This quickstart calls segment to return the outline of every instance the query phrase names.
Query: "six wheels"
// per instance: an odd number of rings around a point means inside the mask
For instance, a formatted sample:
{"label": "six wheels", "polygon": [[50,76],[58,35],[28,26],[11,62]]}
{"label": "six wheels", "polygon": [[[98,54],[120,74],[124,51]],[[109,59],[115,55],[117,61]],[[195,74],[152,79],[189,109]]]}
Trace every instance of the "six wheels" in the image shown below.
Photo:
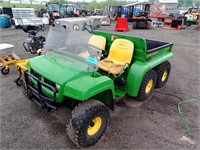
{"label": "six wheels", "polygon": [[7,75],[10,71],[9,66],[8,68],[4,67],[1,69],[1,73],[4,75]]}
{"label": "six wheels", "polygon": [[[72,112],[72,115],[70,121],[67,126],[67,132],[69,136],[69,137],[77,146],[82,147],[88,147],[93,145],[98,142],[105,132],[106,131],[110,116],[109,115],[109,109],[101,102],[94,99],[92,99],[85,102],[81,103],[77,106],[75,108]],[[168,79],[170,72],[171,68],[171,64],[167,61],[161,64],[155,68],[155,70],[151,69],[145,74],[138,94],[138,98],[141,100],[147,100],[151,95],[153,91],[154,87],[160,88],[164,86],[166,83]],[[31,95],[28,90],[24,87],[23,88],[23,92],[25,96],[29,99],[31,98]],[[10,70],[9,68],[3,67],[0,72],[4,75],[8,74]],[[21,87],[22,83],[22,82],[20,78],[16,78],[16,84]]]}
{"label": "six wheels", "polygon": [[149,70],[145,75],[142,82],[138,95],[139,100],[147,100],[151,95],[155,86],[157,79],[157,75],[155,71],[153,70]]}
{"label": "six wheels", "polygon": [[109,121],[109,109],[102,102],[92,99],[78,105],[72,112],[72,116],[68,125],[67,126],[67,132],[69,136],[69,137],[77,146],[82,147],[88,147],[93,145],[99,141],[99,140],[105,132],[107,125]]}
{"label": "six wheels", "polygon": [[155,68],[155,70],[157,74],[157,80],[155,88],[156,86],[156,88],[160,88],[164,86],[166,83],[168,79],[170,72],[171,68],[171,64],[167,61],[164,62]]}

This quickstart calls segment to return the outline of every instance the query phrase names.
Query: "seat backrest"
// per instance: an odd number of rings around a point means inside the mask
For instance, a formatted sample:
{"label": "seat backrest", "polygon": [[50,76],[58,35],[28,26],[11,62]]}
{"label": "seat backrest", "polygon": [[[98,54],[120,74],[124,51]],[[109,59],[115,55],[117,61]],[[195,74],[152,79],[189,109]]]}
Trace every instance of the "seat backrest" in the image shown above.
{"label": "seat backrest", "polygon": [[103,50],[105,50],[106,44],[106,38],[102,36],[96,35],[92,35],[88,43],[89,44],[97,47]]}
{"label": "seat backrest", "polygon": [[108,54],[108,59],[113,61],[114,63],[118,64],[122,64],[122,65],[126,63],[129,63],[130,65],[131,62],[134,50],[134,46],[133,42],[130,41],[125,39],[118,39],[114,40],[110,48],[109,55]]}

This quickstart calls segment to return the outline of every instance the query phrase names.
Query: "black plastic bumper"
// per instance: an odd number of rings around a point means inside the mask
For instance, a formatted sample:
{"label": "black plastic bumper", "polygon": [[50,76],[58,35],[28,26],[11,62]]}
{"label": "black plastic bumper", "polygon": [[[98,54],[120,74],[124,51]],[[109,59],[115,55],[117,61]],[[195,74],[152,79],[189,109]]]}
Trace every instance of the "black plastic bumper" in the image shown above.
{"label": "black plastic bumper", "polygon": [[[25,87],[26,89],[31,91],[31,95],[35,98],[37,98],[32,100],[35,102],[42,107],[45,108],[57,109],[58,107],[56,103],[56,97],[58,90],[54,87],[44,82],[27,71],[24,72],[25,78]],[[42,91],[42,86],[47,88],[51,90],[54,94],[53,98],[52,98],[46,94]],[[35,85],[33,84],[31,80],[31,78],[35,80],[38,83]]]}

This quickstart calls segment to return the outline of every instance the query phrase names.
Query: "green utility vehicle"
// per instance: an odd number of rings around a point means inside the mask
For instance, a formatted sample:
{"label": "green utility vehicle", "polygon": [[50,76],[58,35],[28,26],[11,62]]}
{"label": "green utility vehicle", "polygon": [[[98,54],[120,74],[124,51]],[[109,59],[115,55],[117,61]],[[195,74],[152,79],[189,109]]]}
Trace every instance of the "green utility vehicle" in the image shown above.
{"label": "green utility vehicle", "polygon": [[198,23],[198,22],[200,15],[200,6],[193,6],[192,8],[191,6],[185,14],[185,17],[187,17],[187,23],[189,26],[194,24]]}
{"label": "green utility vehicle", "polygon": [[24,78],[23,87],[25,96],[44,108],[51,109],[58,109],[61,104],[65,104],[73,109],[70,121],[67,126],[67,132],[71,140],[77,145],[81,147],[88,147],[93,145],[101,138],[107,127],[109,120],[109,109],[114,110],[114,104],[125,96],[135,97],[140,100],[147,100],[152,94],[154,87],[160,88],[165,85],[169,76],[171,66],[167,60],[173,56],[171,52],[172,48],[172,44],[168,43],[149,40],[142,38],[100,31],[92,31],[90,20],[85,18],[67,18],[56,20],[54,25],[50,28],[42,55],[29,59],[27,66],[28,70],[24,74]]}

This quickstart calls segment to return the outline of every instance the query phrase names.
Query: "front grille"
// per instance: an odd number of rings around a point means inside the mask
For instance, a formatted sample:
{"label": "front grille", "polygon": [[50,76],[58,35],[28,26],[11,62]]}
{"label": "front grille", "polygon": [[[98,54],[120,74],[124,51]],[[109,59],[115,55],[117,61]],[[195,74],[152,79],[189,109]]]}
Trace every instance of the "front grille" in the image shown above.
{"label": "front grille", "polygon": [[49,85],[54,86],[52,87],[56,88],[56,84],[53,82],[45,78],[41,77],[41,75],[36,72],[32,69],[31,70],[31,74],[32,74],[40,80],[41,80]]}
{"label": "front grille", "polygon": [[41,75],[40,75],[32,69],[31,70],[31,74],[32,74],[36,77],[41,80]]}
{"label": "front grille", "polygon": [[52,82],[49,80],[45,78],[44,81],[46,83],[54,87],[56,87],[56,84],[53,82]]}

